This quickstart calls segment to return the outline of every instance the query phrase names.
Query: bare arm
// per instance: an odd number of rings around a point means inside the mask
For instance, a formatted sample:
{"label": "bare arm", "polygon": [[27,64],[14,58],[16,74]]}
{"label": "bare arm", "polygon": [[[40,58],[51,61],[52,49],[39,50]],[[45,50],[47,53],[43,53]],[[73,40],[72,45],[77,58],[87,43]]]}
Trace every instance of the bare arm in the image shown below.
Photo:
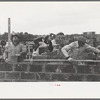
{"label": "bare arm", "polygon": [[96,53],[100,53],[100,50],[87,44],[86,45],[87,49],[88,49]]}

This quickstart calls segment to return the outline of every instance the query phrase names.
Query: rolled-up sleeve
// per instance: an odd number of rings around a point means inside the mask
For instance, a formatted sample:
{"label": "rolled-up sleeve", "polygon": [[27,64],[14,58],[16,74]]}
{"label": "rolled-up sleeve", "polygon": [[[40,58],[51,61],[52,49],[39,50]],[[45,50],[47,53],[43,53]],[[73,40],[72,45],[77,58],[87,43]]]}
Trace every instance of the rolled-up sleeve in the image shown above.
{"label": "rolled-up sleeve", "polygon": [[70,55],[67,54],[69,53],[67,52],[75,47],[77,47],[77,41],[75,42],[73,42],[68,45],[64,46],[61,50],[63,54],[66,58]]}

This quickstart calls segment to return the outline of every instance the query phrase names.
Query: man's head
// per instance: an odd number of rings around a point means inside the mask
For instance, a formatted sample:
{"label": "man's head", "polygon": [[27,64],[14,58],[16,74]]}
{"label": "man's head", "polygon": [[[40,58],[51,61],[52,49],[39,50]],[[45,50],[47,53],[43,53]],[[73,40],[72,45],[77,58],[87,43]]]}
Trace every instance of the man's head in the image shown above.
{"label": "man's head", "polygon": [[18,35],[16,34],[14,35],[12,35],[11,40],[14,45],[15,45],[19,44],[19,40],[20,40]]}
{"label": "man's head", "polygon": [[78,43],[79,47],[81,47],[85,45],[86,41],[87,40],[83,37],[81,37],[78,39]]}
{"label": "man's head", "polygon": [[2,47],[6,45],[6,41],[5,40],[1,40],[1,42],[0,43]]}
{"label": "man's head", "polygon": [[54,33],[50,33],[50,37],[52,39],[50,40],[55,39],[56,35]]}

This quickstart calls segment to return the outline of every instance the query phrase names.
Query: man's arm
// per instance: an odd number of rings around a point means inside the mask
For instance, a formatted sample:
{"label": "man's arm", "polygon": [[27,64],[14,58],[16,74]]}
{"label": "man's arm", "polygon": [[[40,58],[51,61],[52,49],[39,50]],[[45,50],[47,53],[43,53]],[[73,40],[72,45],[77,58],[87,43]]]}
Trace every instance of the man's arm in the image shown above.
{"label": "man's arm", "polygon": [[69,58],[68,51],[77,46],[76,42],[73,42],[68,45],[64,46],[61,50],[64,56],[68,59]]}
{"label": "man's arm", "polygon": [[3,54],[3,58],[4,60],[8,59],[8,47],[6,47],[4,53]]}
{"label": "man's arm", "polygon": [[95,53],[100,53],[100,50],[87,44],[86,45],[86,49],[88,49],[94,52]]}
{"label": "man's arm", "polygon": [[20,53],[21,54],[28,52],[27,51],[27,49],[25,45],[21,44],[21,49],[22,49]]}

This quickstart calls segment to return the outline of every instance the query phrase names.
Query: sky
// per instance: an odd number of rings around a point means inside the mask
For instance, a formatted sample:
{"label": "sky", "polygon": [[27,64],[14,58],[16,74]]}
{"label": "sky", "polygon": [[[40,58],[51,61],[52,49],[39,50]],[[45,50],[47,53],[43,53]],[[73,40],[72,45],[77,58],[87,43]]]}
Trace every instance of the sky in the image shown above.
{"label": "sky", "polygon": [[77,2],[67,2],[69,1],[63,2],[53,2],[47,1],[49,2],[0,2],[0,34],[4,34],[3,33],[8,31],[8,18],[11,18],[11,33],[12,31],[17,32],[27,32],[33,34],[43,35],[46,34],[53,33],[58,34],[56,33],[62,32],[65,34],[72,34],[76,33],[80,34],[83,32],[89,32],[94,31],[98,34],[100,34],[100,3],[99,1],[93,2]]}

